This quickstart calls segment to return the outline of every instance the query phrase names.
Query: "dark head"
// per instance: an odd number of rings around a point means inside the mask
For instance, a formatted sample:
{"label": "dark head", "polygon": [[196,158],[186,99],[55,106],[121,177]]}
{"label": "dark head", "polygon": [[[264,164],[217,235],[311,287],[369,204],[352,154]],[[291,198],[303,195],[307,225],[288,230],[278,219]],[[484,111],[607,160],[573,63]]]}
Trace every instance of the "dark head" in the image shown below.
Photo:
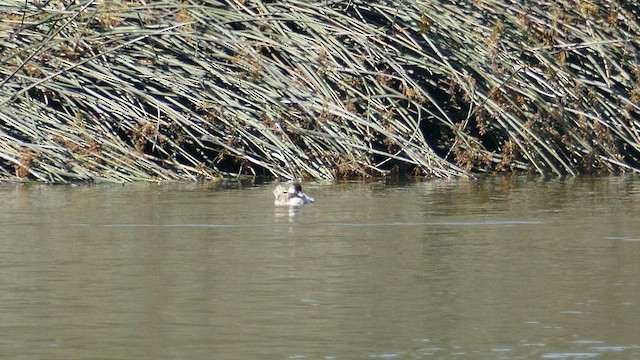
{"label": "dark head", "polygon": [[302,192],[302,189],[300,183],[296,182],[294,182],[291,186],[289,190],[290,193],[297,194]]}

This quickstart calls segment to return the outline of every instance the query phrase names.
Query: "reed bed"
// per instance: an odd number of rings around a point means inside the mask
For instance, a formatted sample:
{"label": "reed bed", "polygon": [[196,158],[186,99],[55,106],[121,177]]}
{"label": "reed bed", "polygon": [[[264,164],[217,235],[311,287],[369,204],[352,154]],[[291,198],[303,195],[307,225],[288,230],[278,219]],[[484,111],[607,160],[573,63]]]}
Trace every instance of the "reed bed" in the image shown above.
{"label": "reed bed", "polygon": [[327,178],[405,174],[449,178],[473,176],[480,172],[523,172],[563,175],[636,171],[640,168],[640,70],[638,66],[640,24],[636,6],[622,1],[450,1],[309,1],[211,0],[161,1],[49,0],[21,1],[0,0],[0,178],[49,182],[112,181],[208,180],[228,176],[267,174],[285,178]]}

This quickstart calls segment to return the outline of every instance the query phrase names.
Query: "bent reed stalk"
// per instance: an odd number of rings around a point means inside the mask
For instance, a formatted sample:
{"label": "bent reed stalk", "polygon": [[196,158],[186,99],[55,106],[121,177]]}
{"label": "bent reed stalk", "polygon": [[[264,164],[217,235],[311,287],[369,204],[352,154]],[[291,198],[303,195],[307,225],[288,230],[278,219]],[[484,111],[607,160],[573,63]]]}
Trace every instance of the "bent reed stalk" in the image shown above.
{"label": "bent reed stalk", "polygon": [[262,1],[258,0],[152,1],[58,0],[0,1],[0,179],[53,182],[112,181],[208,180],[227,176],[267,174],[285,178],[327,178],[405,174],[446,178],[467,177],[480,172],[521,172],[562,175],[632,172],[640,170],[640,69],[638,65],[640,24],[634,6],[621,1],[482,1],[464,2],[436,1]]}

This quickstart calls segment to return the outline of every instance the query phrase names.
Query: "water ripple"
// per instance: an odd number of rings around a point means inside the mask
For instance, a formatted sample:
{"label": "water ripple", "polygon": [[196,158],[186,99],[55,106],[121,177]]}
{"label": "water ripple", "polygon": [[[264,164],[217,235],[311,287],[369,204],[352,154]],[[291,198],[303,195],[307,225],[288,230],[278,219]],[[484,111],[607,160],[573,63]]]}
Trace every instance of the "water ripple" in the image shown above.
{"label": "water ripple", "polygon": [[[335,222],[308,224],[299,226],[306,226],[310,225],[317,226],[340,227],[405,227],[428,226],[504,226],[527,225],[539,225],[544,223],[542,221],[534,220],[488,220],[484,221],[451,221],[429,222],[396,222],[374,223],[349,223]],[[83,223],[69,224],[73,227],[89,227],[93,226],[111,228],[161,227],[186,228],[239,228],[262,227],[269,227],[290,226],[293,224],[276,224],[272,223],[254,224],[227,224],[205,223],[189,223],[167,224],[129,223],[123,223],[101,224],[94,225]]]}

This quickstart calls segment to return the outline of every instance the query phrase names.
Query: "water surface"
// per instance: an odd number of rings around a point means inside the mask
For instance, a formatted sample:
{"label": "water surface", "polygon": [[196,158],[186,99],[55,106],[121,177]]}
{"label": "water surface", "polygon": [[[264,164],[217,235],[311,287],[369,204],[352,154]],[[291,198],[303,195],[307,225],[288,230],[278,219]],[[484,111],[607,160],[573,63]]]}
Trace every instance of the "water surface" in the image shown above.
{"label": "water surface", "polygon": [[640,357],[640,226],[639,219],[640,181],[633,177],[548,180],[509,177],[472,181],[432,181],[408,184],[361,183],[307,184],[305,191],[316,198],[316,204],[294,210],[273,207],[270,184],[225,189],[206,185],[46,186],[0,184],[0,354],[11,359],[395,359],[441,358],[446,359],[615,359]]}

